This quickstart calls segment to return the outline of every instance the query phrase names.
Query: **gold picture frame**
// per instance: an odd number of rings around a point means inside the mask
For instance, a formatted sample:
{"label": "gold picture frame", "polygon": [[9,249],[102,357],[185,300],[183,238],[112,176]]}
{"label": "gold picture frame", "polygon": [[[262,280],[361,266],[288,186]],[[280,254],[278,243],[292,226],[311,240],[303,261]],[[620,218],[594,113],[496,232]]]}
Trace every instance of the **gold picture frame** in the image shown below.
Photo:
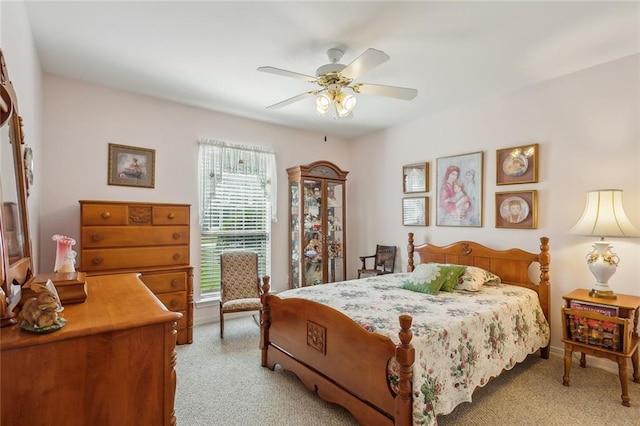
{"label": "gold picture frame", "polygon": [[402,207],[403,226],[428,226],[429,222],[429,201],[428,197],[404,197]]}
{"label": "gold picture frame", "polygon": [[407,194],[412,193],[429,192],[429,165],[428,161],[423,163],[416,163],[403,166],[403,193]]}
{"label": "gold picture frame", "polygon": [[536,229],[538,225],[537,222],[537,190],[531,190],[529,191],[503,192],[495,193],[496,228],[507,228]]}
{"label": "gold picture frame", "polygon": [[539,147],[537,143],[526,145],[502,149],[496,151],[496,185],[502,185],[532,183],[538,183],[538,155]]}
{"label": "gold picture frame", "polygon": [[483,174],[484,152],[480,152],[444,157],[436,159],[436,188],[437,192],[436,203],[436,226],[483,227]]}
{"label": "gold picture frame", "polygon": [[108,184],[111,185],[154,188],[155,182],[155,150],[130,146],[109,143],[109,150],[108,177]]}

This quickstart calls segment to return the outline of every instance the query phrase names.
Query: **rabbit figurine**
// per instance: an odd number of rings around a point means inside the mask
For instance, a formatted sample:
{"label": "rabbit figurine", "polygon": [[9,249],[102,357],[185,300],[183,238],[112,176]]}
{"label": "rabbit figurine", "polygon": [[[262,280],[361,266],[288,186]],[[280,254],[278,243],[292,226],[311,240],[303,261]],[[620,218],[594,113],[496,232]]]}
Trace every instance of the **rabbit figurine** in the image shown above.
{"label": "rabbit figurine", "polygon": [[47,327],[54,325],[58,326],[62,325],[58,317],[58,313],[64,310],[55,291],[52,291],[44,285],[37,283],[32,283],[31,288],[38,295],[29,299],[25,302],[20,313],[21,323],[21,327],[30,327],[36,329]]}

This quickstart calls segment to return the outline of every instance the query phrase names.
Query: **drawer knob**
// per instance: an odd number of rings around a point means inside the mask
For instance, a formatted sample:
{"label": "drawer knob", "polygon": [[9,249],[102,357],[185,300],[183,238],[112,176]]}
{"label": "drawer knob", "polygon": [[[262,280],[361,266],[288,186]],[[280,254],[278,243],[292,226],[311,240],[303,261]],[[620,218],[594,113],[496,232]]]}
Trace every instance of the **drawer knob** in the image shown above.
{"label": "drawer knob", "polygon": [[103,258],[101,257],[95,257],[92,259],[92,263],[95,265],[98,265],[102,263],[103,262]]}
{"label": "drawer knob", "polygon": [[101,216],[104,219],[109,219],[111,216],[110,212],[106,211],[102,213]]}
{"label": "drawer knob", "polygon": [[171,287],[173,288],[177,288],[179,284],[179,280],[175,279],[171,280]]}
{"label": "drawer knob", "polygon": [[176,299],[172,299],[170,302],[170,307],[173,308],[177,307],[178,305],[178,301]]}
{"label": "drawer knob", "polygon": [[182,257],[181,256],[179,253],[175,253],[173,256],[173,259],[177,261],[178,260]]}
{"label": "drawer knob", "polygon": [[103,240],[104,238],[105,237],[101,234],[92,234],[91,236],[91,240],[94,242],[98,242]]}
{"label": "drawer knob", "polygon": [[167,215],[168,219],[173,219],[175,218],[175,214],[172,212]]}
{"label": "drawer knob", "polygon": [[174,240],[178,240],[180,238],[180,234],[178,232],[174,232],[172,236]]}

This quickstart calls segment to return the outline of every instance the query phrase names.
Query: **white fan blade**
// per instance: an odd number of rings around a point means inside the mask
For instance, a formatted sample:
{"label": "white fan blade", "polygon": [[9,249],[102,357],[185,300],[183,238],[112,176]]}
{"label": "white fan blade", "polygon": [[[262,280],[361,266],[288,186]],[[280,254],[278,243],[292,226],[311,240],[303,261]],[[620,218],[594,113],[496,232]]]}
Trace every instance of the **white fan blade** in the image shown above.
{"label": "white fan blade", "polygon": [[366,72],[389,60],[390,58],[387,54],[382,51],[370,48],[362,54],[343,69],[340,73],[344,76],[351,79],[355,79]]}
{"label": "white fan blade", "polygon": [[412,100],[419,94],[417,89],[408,88],[393,86],[380,85],[363,83],[359,83],[348,87],[356,93],[389,97],[406,100]]}
{"label": "white fan blade", "polygon": [[309,91],[285,100],[272,105],[265,107],[268,109],[278,109],[296,102],[319,93],[319,91]]}
{"label": "white fan blade", "polygon": [[316,81],[316,77],[286,70],[273,67],[269,66],[266,66],[257,68],[258,71],[260,71],[293,78],[300,79],[313,83],[317,82]]}

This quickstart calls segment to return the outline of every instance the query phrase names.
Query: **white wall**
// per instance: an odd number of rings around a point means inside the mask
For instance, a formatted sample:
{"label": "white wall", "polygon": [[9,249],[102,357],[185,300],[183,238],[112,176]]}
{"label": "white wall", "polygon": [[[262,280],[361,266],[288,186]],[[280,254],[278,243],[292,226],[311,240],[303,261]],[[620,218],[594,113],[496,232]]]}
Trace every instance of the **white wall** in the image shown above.
{"label": "white wall", "polygon": [[[19,114],[23,119],[24,142],[33,149],[35,154],[34,163],[36,170],[34,177],[34,185],[30,188],[29,205],[29,210],[32,239],[32,255],[36,265],[38,261],[39,242],[38,238],[40,221],[39,212],[43,178],[38,169],[43,160],[40,156],[41,149],[42,79],[39,63],[30,30],[23,2],[0,2],[0,40],[8,72],[18,99]],[[8,136],[3,126],[1,143],[8,143]]]}
{"label": "white wall", "polygon": [[[474,240],[498,248],[520,247],[538,252],[540,236],[550,236],[552,297],[552,346],[561,348],[561,296],[577,287],[590,288],[594,280],[588,269],[584,258],[595,238],[568,236],[567,231],[580,219],[586,200],[586,190],[606,188],[622,188],[625,210],[632,221],[640,230],[640,79],[639,54],[511,93],[463,106],[417,120],[413,123],[361,138],[350,142],[351,170],[349,186],[349,229],[351,270],[357,267],[357,253],[370,253],[377,243],[399,245],[402,265],[406,271],[406,232],[415,232],[415,244],[430,242],[443,245],[462,239]],[[436,158],[484,151],[484,224],[481,228],[447,227],[435,226]],[[402,165],[422,161],[431,162],[430,227],[405,227],[401,225]],[[535,142],[540,144],[539,183],[496,186],[496,150]],[[495,192],[538,190],[538,229],[530,230],[495,228]],[[640,295],[640,241],[636,239],[616,239],[612,244],[622,260],[610,283],[616,292]],[[428,91],[422,91],[420,96],[428,96]]]}
{"label": "white wall", "polygon": [[[226,115],[51,75],[44,75],[44,125],[45,133],[41,156],[45,159],[42,172],[44,176],[41,216],[41,271],[51,270],[55,261],[55,246],[50,237],[56,233],[79,238],[79,200],[113,200],[188,203],[192,205],[191,220],[191,261],[195,268],[196,286],[198,281],[200,258],[199,250],[197,138],[211,138],[234,143],[269,146],[275,150],[278,168],[278,222],[272,225],[272,287],[277,290],[286,289],[288,257],[287,206],[288,200],[286,168],[322,159],[334,162],[342,168],[349,170],[347,141],[334,137],[325,143],[323,135],[290,129]],[[156,149],[155,189],[107,185],[108,143],[112,143]],[[217,308],[208,310],[196,309],[194,322],[199,323],[206,316],[217,315]]]}

